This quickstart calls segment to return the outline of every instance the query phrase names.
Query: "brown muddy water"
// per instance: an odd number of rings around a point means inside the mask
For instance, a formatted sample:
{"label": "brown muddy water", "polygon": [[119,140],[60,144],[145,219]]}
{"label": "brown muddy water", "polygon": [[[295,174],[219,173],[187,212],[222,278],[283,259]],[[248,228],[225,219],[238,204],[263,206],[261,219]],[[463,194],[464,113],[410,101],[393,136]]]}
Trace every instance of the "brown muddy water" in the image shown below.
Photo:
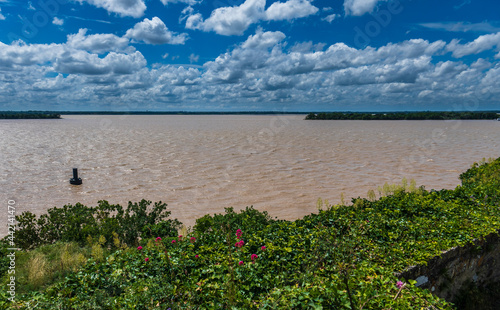
{"label": "brown muddy water", "polygon": [[[429,189],[455,188],[459,183],[458,175],[475,162],[489,157],[500,158],[500,122],[494,121],[304,121],[304,115],[220,115],[198,116],[65,116],[59,120],[0,120],[1,145],[0,164],[2,202],[4,206],[3,223],[7,223],[7,200],[14,200],[17,214],[28,211],[40,214],[52,207],[79,202],[94,206],[99,199],[121,204],[142,199],[167,202],[172,215],[191,227],[197,218],[208,213],[222,213],[225,207],[240,209],[252,205],[259,210],[266,210],[274,217],[292,220],[317,211],[317,198],[328,199],[331,204],[339,203],[343,192],[347,202],[352,197],[366,197],[369,190],[387,183],[400,183],[403,178],[412,179]],[[73,167],[77,167],[84,184],[76,187],[69,184]],[[0,236],[7,233],[6,225],[1,225]]]}

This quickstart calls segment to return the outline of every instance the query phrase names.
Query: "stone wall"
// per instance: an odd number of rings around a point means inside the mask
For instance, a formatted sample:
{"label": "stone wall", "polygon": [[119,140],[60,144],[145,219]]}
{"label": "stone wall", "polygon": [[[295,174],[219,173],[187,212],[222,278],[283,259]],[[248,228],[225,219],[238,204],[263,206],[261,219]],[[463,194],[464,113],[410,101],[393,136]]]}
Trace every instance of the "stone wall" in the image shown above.
{"label": "stone wall", "polygon": [[[498,287],[500,280],[500,230],[496,233],[491,234],[480,240],[477,240],[462,247],[456,247],[442,253],[442,255],[431,259],[426,266],[413,266],[408,268],[396,276],[400,278],[416,280],[419,287],[430,290],[434,294],[450,302],[456,303],[459,300],[464,298],[461,295],[472,289],[479,292],[483,291],[488,292],[486,288],[494,286]],[[495,309],[500,309],[500,296],[490,296],[486,299],[497,299],[486,301],[499,306]],[[484,309],[480,305],[476,305],[478,309]]]}

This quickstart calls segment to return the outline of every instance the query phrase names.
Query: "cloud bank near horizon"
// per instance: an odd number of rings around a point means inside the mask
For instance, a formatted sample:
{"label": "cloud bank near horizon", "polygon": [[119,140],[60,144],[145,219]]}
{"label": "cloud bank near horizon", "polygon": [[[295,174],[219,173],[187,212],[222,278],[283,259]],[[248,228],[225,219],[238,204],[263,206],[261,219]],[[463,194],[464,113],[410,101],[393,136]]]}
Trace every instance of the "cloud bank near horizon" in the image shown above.
{"label": "cloud bank near horizon", "polygon": [[[126,37],[131,37],[129,32],[123,37],[107,34],[88,35],[86,29],[80,29],[78,33],[69,35],[65,44],[23,44],[18,42],[7,45],[0,42],[0,70],[2,78],[0,90],[4,95],[1,100],[5,106],[22,98],[28,102],[51,101],[54,107],[70,102],[77,104],[84,101],[103,102],[121,109],[152,108],[158,103],[166,103],[170,107],[208,104],[214,107],[235,102],[253,105],[262,102],[308,103],[312,101],[348,103],[353,106],[368,99],[383,105],[388,99],[403,104],[406,99],[424,103],[433,100],[448,102],[450,106],[459,99],[468,101],[489,100],[499,93],[500,65],[480,58],[467,65],[462,58],[489,50],[497,51],[500,33],[480,36],[471,42],[465,43],[413,39],[376,48],[370,47],[359,49],[338,43],[319,49],[306,41],[289,47],[286,34],[279,31],[258,31],[232,49],[199,67],[164,65],[149,66],[144,56],[132,46]],[[435,61],[447,53],[456,58],[452,61]],[[167,38],[160,35],[158,41],[150,40],[152,44],[160,43]]]}
{"label": "cloud bank near horizon", "polygon": [[[441,108],[446,109],[489,108],[498,106],[500,87],[500,31],[494,22],[455,22],[413,23],[410,28],[449,34],[443,39],[427,39],[417,35],[407,39],[386,39],[384,44],[377,44],[378,37],[370,35],[368,26],[377,21],[380,29],[385,25],[377,19],[390,1],[366,0],[345,0],[341,7],[322,6],[319,1],[300,0],[275,1],[257,0],[235,1],[231,4],[204,11],[202,0],[163,0],[159,1],[127,0],[77,0],[78,6],[93,10],[105,10],[114,19],[127,21],[113,31],[106,32],[107,24],[97,19],[87,27],[68,30],[77,19],[61,14],[52,17],[47,21],[66,35],[55,42],[29,43],[19,40],[8,43],[3,38],[0,42],[0,107],[5,110],[27,105],[30,109],[156,110],[218,110],[222,109],[257,110],[285,109],[291,111],[320,110],[368,110],[372,107],[378,110]],[[288,29],[309,29],[304,19],[327,27],[356,22],[360,18],[366,21],[358,26],[371,39],[366,47],[305,31],[303,36]],[[155,1],[161,9],[178,11],[174,19],[150,13],[148,9]],[[3,23],[15,18],[3,9]],[[213,46],[219,47],[220,52],[209,54],[205,52]],[[314,35],[315,40],[304,40],[308,34]],[[462,33],[469,35],[466,41],[462,35],[453,36]],[[184,64],[177,61],[180,56],[185,59]],[[80,19],[88,19],[89,15],[81,15]],[[229,44],[217,38],[227,38]],[[205,35],[207,42],[199,43]],[[183,56],[174,53],[183,50]]]}

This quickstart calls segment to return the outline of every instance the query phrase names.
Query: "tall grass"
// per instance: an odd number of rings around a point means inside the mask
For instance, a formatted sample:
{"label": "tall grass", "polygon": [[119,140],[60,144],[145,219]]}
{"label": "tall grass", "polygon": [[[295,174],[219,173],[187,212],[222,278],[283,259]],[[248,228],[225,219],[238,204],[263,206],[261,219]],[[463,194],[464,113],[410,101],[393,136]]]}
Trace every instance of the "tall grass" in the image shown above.
{"label": "tall grass", "polygon": [[104,257],[104,251],[103,246],[106,242],[106,238],[102,235],[98,238],[97,242],[93,242],[92,237],[90,236],[89,235],[87,241],[89,242],[89,246],[91,246],[91,256],[97,261],[101,261]]}
{"label": "tall grass", "polygon": [[379,195],[380,197],[387,196],[395,194],[399,192],[404,192],[417,193],[422,191],[422,188],[418,187],[417,188],[416,181],[413,179],[410,180],[410,184],[408,186],[408,182],[406,178],[402,178],[401,184],[390,184],[386,182],[382,187],[380,185],[378,188]]}
{"label": "tall grass", "polygon": [[42,286],[45,282],[48,271],[48,264],[44,254],[42,253],[34,253],[28,260],[27,268],[28,266],[27,274],[28,282],[31,286],[38,287]]}
{"label": "tall grass", "polygon": [[[27,252],[18,252],[16,258],[16,276],[18,293],[24,293],[32,291],[38,291],[43,289],[53,283],[63,280],[66,275],[71,272],[77,270],[80,266],[84,264],[91,255],[91,251],[89,247],[81,248],[77,243],[73,242],[68,243],[62,242],[49,245],[42,246],[34,250]],[[9,277],[4,277],[3,282]]]}

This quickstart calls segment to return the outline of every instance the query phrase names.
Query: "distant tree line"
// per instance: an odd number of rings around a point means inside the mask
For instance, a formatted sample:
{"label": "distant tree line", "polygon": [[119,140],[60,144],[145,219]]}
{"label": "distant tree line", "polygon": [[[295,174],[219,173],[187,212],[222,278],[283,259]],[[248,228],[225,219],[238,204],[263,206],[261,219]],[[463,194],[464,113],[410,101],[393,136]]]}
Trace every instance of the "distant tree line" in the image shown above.
{"label": "distant tree line", "polygon": [[288,114],[305,114],[305,112],[295,112],[273,111],[54,111],[54,113],[58,113],[62,115],[265,115]]}
{"label": "distant tree line", "polygon": [[348,112],[334,112],[310,113],[306,116],[305,120],[453,120],[477,120],[486,119],[490,120],[499,118],[497,112],[437,112],[426,111],[422,112],[402,112],[380,113],[370,113]]}
{"label": "distant tree line", "polygon": [[11,111],[0,111],[0,119],[59,119],[61,118],[60,114],[55,113],[51,112],[47,112],[29,111],[25,112]]}

